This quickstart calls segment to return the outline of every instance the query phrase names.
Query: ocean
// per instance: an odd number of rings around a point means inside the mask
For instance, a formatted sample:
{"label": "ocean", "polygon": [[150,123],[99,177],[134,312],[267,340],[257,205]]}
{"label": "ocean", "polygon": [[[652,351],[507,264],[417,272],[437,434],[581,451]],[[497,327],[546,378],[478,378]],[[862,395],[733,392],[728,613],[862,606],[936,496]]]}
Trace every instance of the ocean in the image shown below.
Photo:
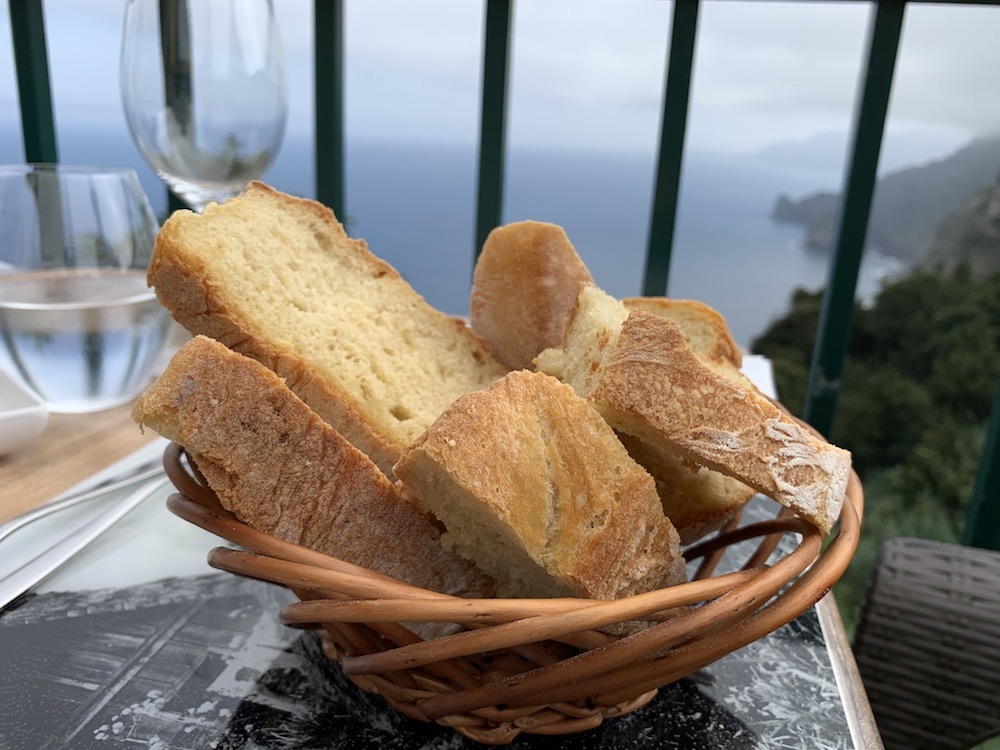
{"label": "ocean", "polygon": [[[669,296],[698,299],[724,313],[738,342],[747,347],[771,320],[784,314],[794,288],[820,289],[826,279],[828,255],[805,248],[803,229],[770,221],[770,211],[780,192],[793,197],[836,186],[840,177],[759,158],[695,152],[685,159],[668,292]],[[342,217],[351,236],[365,239],[372,251],[392,264],[431,304],[451,314],[466,315],[473,260],[476,162],[473,145],[386,143],[349,137],[346,156],[346,217]],[[571,152],[512,147],[508,153],[502,222],[531,219],[561,224],[599,285],[617,297],[640,295],[654,176],[653,155]],[[165,191],[127,138],[115,132],[72,131],[60,135],[60,157],[66,163],[130,166],[136,168],[158,216],[165,211]],[[304,196],[314,196],[314,170],[308,138],[289,137],[264,179],[279,189]],[[882,281],[904,270],[899,262],[868,247],[857,292],[866,301],[877,292]],[[0,159],[19,159],[3,147]]]}

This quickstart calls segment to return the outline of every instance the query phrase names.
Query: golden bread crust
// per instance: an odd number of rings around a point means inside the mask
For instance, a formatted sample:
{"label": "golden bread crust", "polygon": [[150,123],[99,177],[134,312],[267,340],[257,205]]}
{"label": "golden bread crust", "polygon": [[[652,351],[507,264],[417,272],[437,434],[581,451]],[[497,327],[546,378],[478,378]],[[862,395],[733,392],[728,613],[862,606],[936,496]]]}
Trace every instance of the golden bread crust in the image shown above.
{"label": "golden bread crust", "polygon": [[197,336],[178,351],[162,376],[140,396],[133,409],[133,419],[185,447],[224,506],[245,523],[263,532],[422,587],[457,595],[490,596],[495,584],[462,558],[440,547],[440,531],[435,521],[409,504],[371,461],[310,410],[272,371],[208,338]]}
{"label": "golden bread crust", "polygon": [[201,216],[182,210],[169,217],[158,236],[147,278],[162,304],[192,333],[206,335],[266,365],[287,381],[289,387],[325,420],[373,460],[388,475],[402,448],[419,434],[459,395],[487,386],[505,372],[478,337],[461,322],[432,308],[386,263],[370,253],[363,241],[350,239],[331,211],[315,202],[286,195],[260,183],[252,183],[242,195],[221,205],[210,205]]}
{"label": "golden bread crust", "polygon": [[580,596],[609,599],[658,588],[685,580],[677,533],[663,514],[651,477],[631,459],[603,419],[570,388],[543,374],[514,370],[490,388],[458,399],[423,436],[405,450],[394,471],[408,494],[421,507],[435,514],[449,528],[443,539],[498,579],[501,594],[524,596]]}
{"label": "golden bread crust", "polygon": [[706,368],[686,344],[676,322],[639,311],[630,313],[590,398],[616,429],[637,436],[652,446],[664,446],[686,458],[736,478],[794,510],[826,533],[838,519],[849,475],[850,453],[815,437],[754,389],[744,388]]}
{"label": "golden bread crust", "polygon": [[510,369],[530,369],[534,357],[544,349],[559,345],[569,322],[581,284],[593,282],[590,273],[579,257],[562,228],[556,225],[532,221],[522,221],[494,229],[487,238],[475,266],[470,301],[470,320],[473,330],[485,340],[496,359]]}
{"label": "golden bread crust", "polygon": [[742,365],[742,351],[735,341],[723,316],[713,308],[697,300],[679,299],[660,297],[630,297],[621,300],[629,311],[639,310],[651,314],[669,318],[677,322],[687,343],[698,357],[706,361],[728,363],[738,370]]}

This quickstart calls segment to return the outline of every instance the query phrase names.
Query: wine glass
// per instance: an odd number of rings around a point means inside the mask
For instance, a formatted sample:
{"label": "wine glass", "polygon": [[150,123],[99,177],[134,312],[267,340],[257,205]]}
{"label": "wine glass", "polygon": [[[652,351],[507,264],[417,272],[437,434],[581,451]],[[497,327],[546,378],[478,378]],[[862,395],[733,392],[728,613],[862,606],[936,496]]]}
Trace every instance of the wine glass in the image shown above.
{"label": "wine glass", "polygon": [[145,282],[158,225],[134,170],[33,164],[0,166],[0,315],[0,366],[43,398],[50,412],[87,413],[127,403],[149,384],[167,344],[170,317]]}
{"label": "wine glass", "polygon": [[125,10],[120,71],[124,109],[132,137],[152,168],[177,196],[199,213],[209,202],[221,202],[241,191],[250,180],[260,178],[279,149],[287,118],[287,96],[280,38],[271,0],[129,0]]}

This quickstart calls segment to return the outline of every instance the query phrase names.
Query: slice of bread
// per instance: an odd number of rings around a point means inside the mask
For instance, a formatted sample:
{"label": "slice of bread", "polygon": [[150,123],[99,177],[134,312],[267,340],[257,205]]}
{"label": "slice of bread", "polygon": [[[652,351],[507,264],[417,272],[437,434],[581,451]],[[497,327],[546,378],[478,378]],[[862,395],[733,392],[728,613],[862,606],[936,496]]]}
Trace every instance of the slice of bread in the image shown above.
{"label": "slice of bread", "polygon": [[514,370],[490,388],[459,399],[404,453],[394,470],[410,499],[445,523],[444,542],[498,580],[499,595],[535,597],[577,596],[610,599],[654,589],[684,580],[684,565],[676,532],[663,513],[651,477],[633,461],[600,415],[566,386],[543,374]]}
{"label": "slice of bread", "polygon": [[[674,524],[683,544],[689,544],[722,527],[747,503],[755,491],[740,481],[693,462],[660,441],[651,444],[620,429],[619,425],[610,422],[633,458],[653,476],[664,512]],[[586,285],[580,289],[578,301],[562,347],[543,351],[535,360],[538,370],[555,376],[572,386],[580,396],[589,397],[600,379],[603,365],[613,352],[617,337],[629,314],[625,306],[593,285]]]}
{"label": "slice of bread", "polygon": [[544,352],[535,359],[540,369],[558,376],[593,403],[613,428],[642,440],[648,450],[670,452],[733,477],[784,504],[827,533],[838,518],[850,470],[850,453],[815,437],[753,388],[744,387],[717,374],[694,354],[674,320],[637,311],[630,314],[623,304],[591,286],[583,289],[562,349]]}
{"label": "slice of bread", "polygon": [[[755,490],[734,478],[692,463],[665,449],[653,450],[637,437],[621,434],[620,438],[634,458],[653,475],[665,511],[677,527],[682,543],[687,545],[724,526],[755,495]],[[699,301],[658,297],[634,297],[621,300],[629,311],[639,310],[673,320],[677,323],[686,342],[703,363],[719,374],[744,388],[756,388],[741,372],[742,353],[732,336],[723,316],[716,310]]]}
{"label": "slice of bread", "polygon": [[742,351],[735,341],[723,316],[715,309],[699,301],[693,300],[658,297],[632,297],[621,300],[629,311],[638,310],[674,320],[679,325],[686,342],[700,359],[707,362],[723,364],[727,363],[738,371],[742,364]]}
{"label": "slice of bread", "polygon": [[[502,363],[514,369],[531,367],[533,358],[547,348],[560,346],[576,309],[581,286],[593,285],[591,276],[561,227],[531,221],[514,223],[492,231],[476,264],[470,304],[472,325]],[[753,495],[755,491],[736,480],[704,468],[685,465],[678,456],[658,455],[643,449],[638,439],[620,436],[631,454],[653,475],[665,512],[675,525],[683,543],[688,544],[726,524]],[[627,307],[647,310],[679,321],[686,336],[709,365],[731,379],[740,379],[741,354],[720,314],[701,302],[649,297],[625,299]]]}
{"label": "slice of bread", "polygon": [[463,558],[441,547],[438,524],[405,500],[377,467],[299,400],[272,371],[213,340],[198,336],[180,348],[161,377],[140,396],[133,409],[133,419],[185,447],[225,508],[257,530],[427,589],[462,596],[491,596],[495,583]]}
{"label": "slice of bread", "polygon": [[674,525],[683,545],[689,545],[726,525],[757,492],[735,478],[693,463],[676,452],[661,448],[655,449],[637,437],[619,431],[618,437],[635,461],[652,475],[664,512]]}
{"label": "slice of bread", "polygon": [[475,266],[470,297],[470,322],[473,330],[483,338],[498,361],[510,369],[531,369],[533,357],[544,349],[559,345],[569,322],[581,283],[592,283],[591,275],[579,257],[562,228],[557,225],[523,220],[495,229],[488,235]]}
{"label": "slice of bread", "polygon": [[388,474],[404,446],[421,434],[458,396],[487,386],[506,372],[462,321],[449,317],[429,306],[393,268],[370,253],[363,241],[349,238],[330,210],[313,201],[290,197],[260,183],[252,183],[243,194],[221,205],[209,205],[201,215],[179,210],[168,219],[158,235],[147,279],[161,302],[191,333],[207,335],[266,365],[287,381],[290,388],[317,413]]}

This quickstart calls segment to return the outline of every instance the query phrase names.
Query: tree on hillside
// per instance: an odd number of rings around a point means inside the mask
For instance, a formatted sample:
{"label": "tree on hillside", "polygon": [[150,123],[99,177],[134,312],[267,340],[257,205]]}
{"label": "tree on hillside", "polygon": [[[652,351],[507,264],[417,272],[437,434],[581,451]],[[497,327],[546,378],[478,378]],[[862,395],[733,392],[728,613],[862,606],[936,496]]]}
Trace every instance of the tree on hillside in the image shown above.
{"label": "tree on hillside", "polygon": [[[866,509],[862,542],[851,566],[837,590],[846,623],[851,623],[879,544],[889,536],[910,535],[955,542],[960,536],[981,452],[985,426],[1000,368],[1000,273],[977,282],[962,266],[947,277],[920,270],[884,288],[868,309],[857,308],[831,440],[852,452],[854,465],[866,488]],[[789,312],[754,342],[752,350],[772,359],[779,397],[794,412],[802,407],[822,294],[799,290],[793,295]]]}
{"label": "tree on hillside", "polygon": [[934,427],[934,401],[928,390],[916,380],[890,365],[862,363],[852,360],[847,363],[844,376],[849,391],[840,404],[831,436],[831,441],[852,451],[854,468],[863,476],[869,469],[893,466],[904,461],[926,432]]}
{"label": "tree on hillside", "polygon": [[928,389],[934,399],[960,413],[966,412],[971,420],[986,419],[989,414],[996,377],[1000,369],[1000,352],[997,347],[995,332],[987,314],[970,303],[964,301],[941,309],[933,316],[930,335],[926,343],[930,364],[927,382]]}

